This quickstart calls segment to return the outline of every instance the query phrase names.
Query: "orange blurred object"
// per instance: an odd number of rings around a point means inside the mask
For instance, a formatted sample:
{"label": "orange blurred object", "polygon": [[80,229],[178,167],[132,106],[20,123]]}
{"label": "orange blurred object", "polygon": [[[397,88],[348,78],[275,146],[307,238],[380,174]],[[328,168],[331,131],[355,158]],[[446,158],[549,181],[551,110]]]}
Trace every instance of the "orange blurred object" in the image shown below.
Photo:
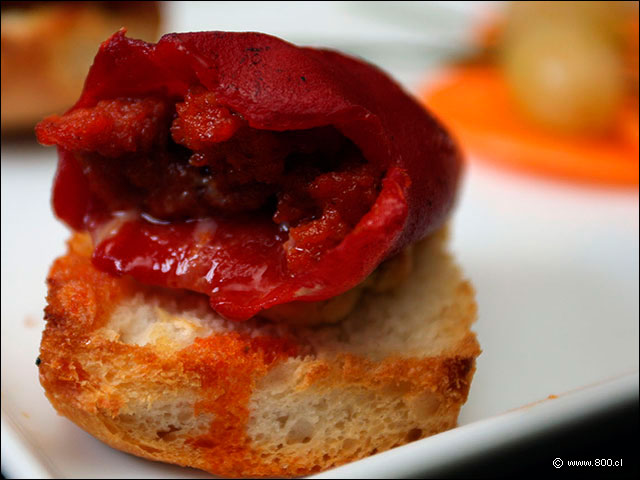
{"label": "orange blurred object", "polygon": [[605,136],[557,133],[543,128],[531,122],[518,111],[509,93],[505,78],[497,67],[487,66],[461,66],[444,73],[440,81],[424,90],[421,96],[425,104],[450,128],[461,143],[463,149],[477,157],[531,172],[584,181],[621,185],[638,185],[639,148],[638,139],[638,105],[628,101],[618,116],[615,127],[611,133]]}

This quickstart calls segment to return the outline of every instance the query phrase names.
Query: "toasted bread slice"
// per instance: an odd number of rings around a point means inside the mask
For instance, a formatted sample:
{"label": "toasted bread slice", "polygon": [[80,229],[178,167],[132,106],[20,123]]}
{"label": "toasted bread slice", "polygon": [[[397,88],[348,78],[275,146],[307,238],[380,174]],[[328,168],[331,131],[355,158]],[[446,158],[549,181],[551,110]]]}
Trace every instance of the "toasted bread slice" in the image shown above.
{"label": "toasted bread slice", "polygon": [[46,325],[41,345],[40,380],[56,410],[111,446],[142,457],[194,467],[224,476],[297,476],[322,470],[455,427],[461,405],[466,399],[480,349],[470,327],[477,314],[473,290],[445,250],[446,234],[443,230],[414,246],[414,266],[408,278],[386,294],[367,289],[352,313],[338,324],[307,326],[274,323],[258,318],[239,323],[224,320],[209,308],[206,297],[190,293],[146,287],[128,278],[115,278],[96,270],[90,262],[91,244],[87,236],[75,235],[69,242],[69,253],[55,262],[50,272]]}

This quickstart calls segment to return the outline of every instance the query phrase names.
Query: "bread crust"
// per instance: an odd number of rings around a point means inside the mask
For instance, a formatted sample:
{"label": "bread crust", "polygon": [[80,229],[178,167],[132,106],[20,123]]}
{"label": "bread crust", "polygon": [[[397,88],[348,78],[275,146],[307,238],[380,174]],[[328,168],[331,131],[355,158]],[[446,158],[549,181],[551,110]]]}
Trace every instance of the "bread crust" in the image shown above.
{"label": "bread crust", "polygon": [[[68,253],[54,262],[48,278],[49,293],[40,356],[40,380],[50,401],[57,411],[112,447],[153,460],[200,468],[215,474],[234,477],[297,476],[323,470],[454,427],[460,407],[466,399],[480,348],[470,328],[476,314],[473,290],[443,250],[446,235],[442,231],[415,245],[417,266],[406,282],[388,294],[367,291],[354,313],[338,325],[309,327],[276,325],[260,319],[234,324],[213,315],[201,295],[145,287],[128,278],[115,278],[96,270],[89,261],[92,247],[88,236],[77,234],[70,240]],[[420,284],[433,291],[433,297],[423,309]],[[148,326],[144,336],[134,332]],[[383,426],[376,426],[377,418],[385,419]],[[372,332],[380,332],[381,338],[373,338]]]}

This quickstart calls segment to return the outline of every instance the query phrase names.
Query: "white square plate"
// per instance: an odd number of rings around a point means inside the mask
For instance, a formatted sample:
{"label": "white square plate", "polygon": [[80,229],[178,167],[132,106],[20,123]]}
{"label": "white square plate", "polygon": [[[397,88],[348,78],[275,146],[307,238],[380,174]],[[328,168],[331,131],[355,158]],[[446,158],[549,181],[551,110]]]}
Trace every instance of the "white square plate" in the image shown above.
{"label": "white square plate", "polygon": [[[605,409],[638,396],[638,192],[576,186],[517,176],[473,162],[469,169],[454,219],[452,249],[476,288],[480,317],[475,327],[483,350],[467,404],[463,408],[457,429],[330,471],[333,476],[402,476],[497,448],[516,436],[534,435],[599,409]],[[54,412],[39,385],[35,363],[41,332],[47,270],[53,258],[63,252],[68,231],[50,214],[49,193],[55,166],[55,151],[30,144],[2,144],[2,470],[10,477],[125,478],[206,478],[203,472],[146,461],[111,449]],[[518,408],[547,398],[550,394],[562,397],[527,408]],[[564,395],[560,394],[594,384],[600,386]]]}
{"label": "white square plate", "polygon": [[[575,419],[638,397],[638,190],[580,186],[520,176],[471,161],[454,218],[452,250],[476,288],[480,317],[475,327],[483,350],[467,404],[463,408],[457,429],[347,465],[316,477],[397,477],[433,471],[464,458],[500,448],[514,438],[547,432]],[[46,273],[53,259],[65,251],[66,228],[52,217],[49,199],[56,158],[54,149],[44,149],[32,143],[2,143],[1,329],[2,469],[7,477],[128,478],[208,478],[207,473],[143,460],[109,448],[57,414],[43,395],[35,365],[43,323]],[[170,6],[173,22],[167,30],[225,29],[270,31],[293,41],[330,45],[368,56],[366,47],[394,43],[411,46],[406,52],[435,52],[433,57],[407,58],[390,53],[376,61],[409,84],[451,44],[464,47],[469,17],[462,2],[455,2],[448,13],[436,8],[441,2],[403,3],[390,13],[405,12],[402,18],[352,2],[333,2],[217,3],[204,12],[197,8],[210,2],[179,2]],[[315,19],[309,33],[304,24],[290,20],[297,15]],[[427,29],[416,21],[429,21]],[[558,394],[558,400],[541,401]]]}

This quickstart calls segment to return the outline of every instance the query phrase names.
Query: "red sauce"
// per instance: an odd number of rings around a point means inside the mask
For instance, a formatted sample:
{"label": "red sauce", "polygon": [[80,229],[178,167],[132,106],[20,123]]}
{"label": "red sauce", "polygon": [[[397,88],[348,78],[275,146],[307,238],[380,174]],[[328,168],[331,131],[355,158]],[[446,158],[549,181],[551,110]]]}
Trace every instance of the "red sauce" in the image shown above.
{"label": "red sauce", "polygon": [[203,88],[195,88],[188,92],[183,102],[176,103],[177,116],[171,128],[172,137],[176,142],[196,151],[202,150],[230,139],[244,123],[240,116],[234,114],[227,108],[218,104],[213,93],[207,91]]}
{"label": "red sauce", "polygon": [[169,107],[165,101],[155,98],[119,99],[99,101],[95,107],[78,109],[61,116],[54,115],[42,121],[37,127],[38,138],[41,143],[49,145],[55,144],[73,152],[94,152],[108,158],[118,157],[128,153],[148,153],[156,149],[164,143],[168,119]]}

